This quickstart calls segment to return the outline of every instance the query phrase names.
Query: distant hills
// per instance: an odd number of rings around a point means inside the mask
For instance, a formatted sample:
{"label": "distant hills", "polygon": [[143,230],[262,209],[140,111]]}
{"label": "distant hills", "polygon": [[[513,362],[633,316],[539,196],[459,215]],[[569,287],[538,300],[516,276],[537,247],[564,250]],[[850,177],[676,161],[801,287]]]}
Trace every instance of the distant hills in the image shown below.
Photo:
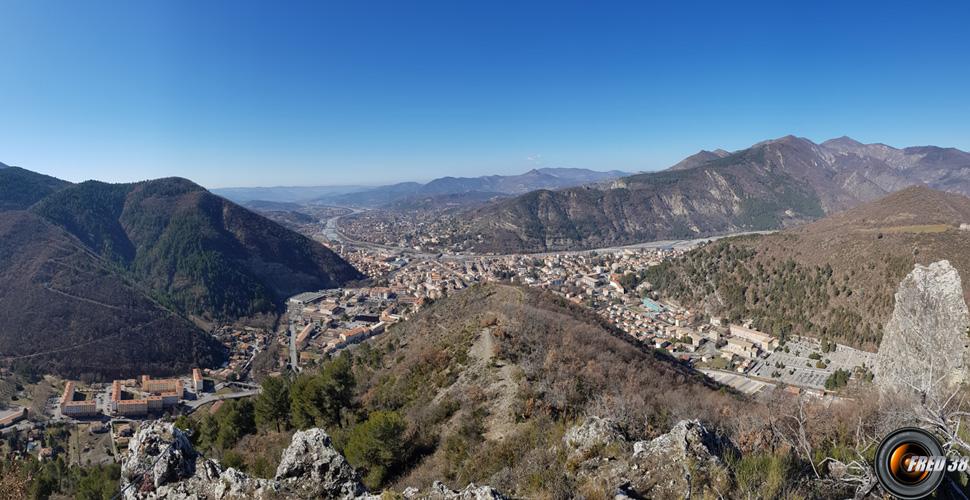
{"label": "distant hills", "polygon": [[[943,259],[949,260],[960,272],[965,282],[970,275],[970,232],[960,226],[970,223],[970,198],[918,186],[904,189],[880,199],[800,227],[769,235],[734,238],[719,241],[649,270],[644,277],[663,296],[731,320],[754,319],[757,326],[777,335],[807,335],[871,349],[879,345],[883,326],[891,313],[898,284],[916,263],[927,264]],[[969,300],[968,287],[964,286],[965,299]]]}
{"label": "distant hills", "polygon": [[917,183],[948,191],[970,194],[970,154],[956,149],[930,146],[899,149],[880,144],[863,144],[845,137],[816,144],[804,138],[786,136],[731,153],[721,150],[696,153],[667,170],[620,178],[605,186],[533,191],[468,213],[469,241],[481,241],[474,250],[492,252],[512,252],[591,248],[667,238],[691,238],[721,233],[782,228],[809,221],[877,198]]}
{"label": "distant hills", "polygon": [[300,203],[307,202],[326,196],[331,196],[372,189],[368,186],[352,186],[290,186],[268,187],[244,187],[211,189],[213,193],[238,203],[243,204],[255,200],[269,202]]}
{"label": "distant hills", "polygon": [[[442,177],[426,183],[408,182],[370,188],[356,187],[304,188],[241,188],[215,189],[215,193],[238,202],[245,202],[254,200],[284,202],[310,202],[343,206],[366,207],[381,207],[397,202],[412,203],[411,198],[422,198],[426,200],[431,197],[475,193],[480,197],[487,195],[515,195],[538,189],[556,189],[606,181],[624,176],[629,173],[617,171],[602,172],[577,168],[540,168],[518,175],[505,176],[499,175],[476,177]],[[331,191],[313,196],[312,193],[326,189]]]}
{"label": "distant hills", "polygon": [[[172,178],[129,184],[108,184],[94,181],[72,184],[14,167],[0,170],[0,225],[3,230],[0,247],[0,275],[0,357],[65,373],[172,372],[196,363],[210,364],[222,358],[221,347],[186,318],[203,322],[224,321],[279,312],[286,297],[301,291],[338,286],[363,276],[330,250],[265,218],[213,194],[186,179]],[[92,355],[78,359],[77,349]]]}

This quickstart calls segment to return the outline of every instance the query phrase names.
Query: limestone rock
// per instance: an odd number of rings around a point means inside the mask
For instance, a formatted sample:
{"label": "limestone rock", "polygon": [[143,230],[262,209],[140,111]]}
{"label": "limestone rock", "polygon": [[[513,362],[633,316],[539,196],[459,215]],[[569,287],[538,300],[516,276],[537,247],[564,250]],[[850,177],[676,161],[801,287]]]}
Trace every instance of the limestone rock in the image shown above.
{"label": "limestone rock", "polygon": [[152,422],[141,429],[129,442],[129,455],[122,465],[122,485],[126,499],[241,499],[316,498],[350,499],[367,498],[365,489],[358,480],[356,472],[332,446],[329,436],[318,428],[297,433],[289,447],[284,452],[275,480],[254,478],[233,468],[224,468],[216,461],[202,457],[192,447],[187,436],[170,423]]}
{"label": "limestone rock", "polygon": [[730,472],[722,458],[724,453],[734,448],[730,441],[707,429],[697,420],[679,421],[668,433],[647,442],[634,443],[633,469],[639,472],[631,478],[630,489],[647,498],[691,498],[693,494],[701,498],[703,489],[715,494],[719,491],[727,491],[730,479]]}
{"label": "limestone rock", "polygon": [[582,424],[572,427],[565,433],[563,440],[572,457],[583,457],[604,447],[619,442],[625,442],[625,438],[618,426],[614,421],[595,416],[587,418]]}
{"label": "limestone rock", "polygon": [[334,449],[330,438],[321,428],[297,432],[293,437],[291,443],[284,452],[275,477],[287,490],[297,492],[304,497],[353,498],[365,493],[356,472],[343,456]]}
{"label": "limestone rock", "polygon": [[961,278],[957,270],[945,259],[926,266],[918,265],[903,279],[895,295],[895,308],[885,328],[874,371],[876,384],[885,391],[926,392],[931,395],[936,395],[968,379],[967,349],[970,342],[967,333],[970,317],[963,293]]}
{"label": "limestone rock", "polygon": [[504,500],[507,498],[502,495],[491,487],[485,486],[477,486],[474,484],[469,484],[465,489],[457,491],[451,490],[442,483],[437,481],[433,483],[431,490],[425,495],[418,494],[411,498],[418,498],[424,500]]}
{"label": "limestone rock", "polygon": [[[157,421],[146,424],[129,442],[129,453],[122,465],[121,482],[125,500],[169,499],[178,500],[249,500],[309,499],[378,500],[383,496],[368,493],[359,480],[358,474],[339,452],[334,449],[330,438],[323,430],[313,429],[297,432],[283,454],[274,479],[254,478],[234,468],[223,468],[217,461],[205,458],[194,450],[186,434],[169,423]],[[471,484],[461,491],[452,491],[437,481],[426,495],[411,487],[403,493],[405,498],[437,500],[498,500],[506,498],[490,487]]]}

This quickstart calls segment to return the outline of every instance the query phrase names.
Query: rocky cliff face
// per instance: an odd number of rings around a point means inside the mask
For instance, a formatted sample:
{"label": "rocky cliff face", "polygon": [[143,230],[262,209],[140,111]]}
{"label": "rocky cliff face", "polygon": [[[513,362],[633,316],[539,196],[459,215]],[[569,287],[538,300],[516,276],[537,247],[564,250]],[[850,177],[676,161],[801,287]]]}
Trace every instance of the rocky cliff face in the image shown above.
{"label": "rocky cliff face", "polygon": [[968,380],[968,348],[970,341],[967,330],[970,320],[959,273],[948,261],[944,260],[926,266],[918,265],[901,283],[895,297],[895,308],[886,326],[875,369],[877,385],[885,391],[938,394],[950,387]]}
{"label": "rocky cliff face", "polygon": [[[243,499],[338,499],[377,500],[383,496],[368,493],[361,483],[355,470],[333,446],[330,438],[323,430],[315,429],[297,432],[282,456],[274,479],[253,478],[233,468],[223,468],[217,461],[205,458],[195,451],[184,433],[169,423],[154,422],[141,429],[129,442],[129,455],[122,465],[121,477],[124,499],[129,500],[160,499],[188,500]],[[440,483],[435,483],[429,492],[423,493],[415,489],[406,490],[402,496],[411,499],[452,500],[497,500],[505,498],[491,487],[470,485],[461,491],[451,490]]]}

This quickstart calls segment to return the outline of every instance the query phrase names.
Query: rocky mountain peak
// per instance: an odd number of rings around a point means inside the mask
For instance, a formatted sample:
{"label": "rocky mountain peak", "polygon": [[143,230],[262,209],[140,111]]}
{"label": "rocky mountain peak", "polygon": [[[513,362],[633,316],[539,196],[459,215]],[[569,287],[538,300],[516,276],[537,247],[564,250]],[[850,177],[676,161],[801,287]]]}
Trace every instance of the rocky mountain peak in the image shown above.
{"label": "rocky mountain peak", "polygon": [[877,386],[888,392],[907,392],[937,395],[968,379],[967,353],[970,342],[967,329],[970,324],[970,312],[964,299],[961,278],[958,271],[945,259],[926,266],[918,265],[903,279],[895,295],[895,307],[885,329],[875,368]]}
{"label": "rocky mountain peak", "polygon": [[702,150],[682,160],[670,168],[669,170],[682,170],[692,168],[728,156],[730,153],[722,149],[718,149],[714,151]]}
{"label": "rocky mountain peak", "polygon": [[847,136],[843,136],[836,138],[822,142],[821,146],[828,148],[839,149],[852,149],[864,147],[864,144]]}

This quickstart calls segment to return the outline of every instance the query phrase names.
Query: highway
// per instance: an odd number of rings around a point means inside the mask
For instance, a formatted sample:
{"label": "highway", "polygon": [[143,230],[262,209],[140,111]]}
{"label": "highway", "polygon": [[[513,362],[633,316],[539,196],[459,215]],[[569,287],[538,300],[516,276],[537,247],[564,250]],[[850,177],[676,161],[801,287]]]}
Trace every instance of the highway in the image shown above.
{"label": "highway", "polygon": [[190,409],[185,413],[190,414],[200,407],[206,404],[218,401],[248,397],[258,395],[260,391],[259,389],[250,389],[250,390],[227,394],[220,395],[212,394],[207,395],[195,400],[186,401],[182,403]]}

